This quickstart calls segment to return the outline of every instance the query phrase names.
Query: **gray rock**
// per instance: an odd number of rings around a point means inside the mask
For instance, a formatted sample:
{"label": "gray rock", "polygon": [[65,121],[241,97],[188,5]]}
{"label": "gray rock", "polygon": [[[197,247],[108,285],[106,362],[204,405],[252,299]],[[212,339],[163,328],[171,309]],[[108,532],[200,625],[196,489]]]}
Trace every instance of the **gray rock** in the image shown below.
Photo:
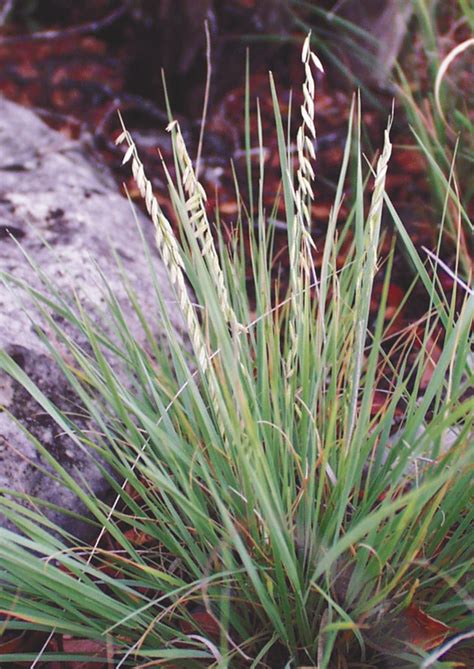
{"label": "gray rock", "polygon": [[339,14],[364,30],[373,38],[375,42],[370,42],[365,38],[353,37],[363,51],[368,51],[372,58],[367,60],[351,51],[350,71],[366,81],[384,87],[389,87],[389,76],[401,50],[407,34],[410,21],[414,11],[414,3],[410,0],[356,0],[350,0],[340,4]]}
{"label": "gray rock", "polygon": [[[26,258],[23,250],[65,295],[76,294],[90,318],[105,316],[105,302],[98,267],[107,280],[122,308],[134,338],[145,346],[145,337],[128,299],[112,249],[116,252],[144,311],[150,319],[156,336],[160,337],[159,319],[152,281],[144,256],[143,245],[128,201],[120,195],[110,174],[89,155],[82,144],[71,141],[49,128],[32,112],[0,98],[0,269],[42,291],[41,280]],[[81,475],[99,497],[107,493],[108,486],[89,456],[75,444],[31,397],[27,391],[0,369],[0,403],[7,411],[0,411],[0,488],[13,489],[77,511],[81,509],[74,494],[46,475],[38,466],[48,468],[32,443],[7,412],[12,413],[78,481]],[[26,373],[59,408],[66,411],[77,409],[77,400],[36,332],[29,314],[33,308],[23,290],[0,283],[0,349],[9,353]],[[52,511],[49,516],[77,535],[86,536],[88,527]],[[176,301],[160,258],[155,257],[155,270],[166,298]],[[136,215],[150,248],[154,249],[151,223],[137,210]],[[177,311],[171,320],[176,331],[184,339],[182,321]],[[34,319],[49,337],[53,335],[45,320],[35,314]],[[0,514],[0,526],[12,526]]]}

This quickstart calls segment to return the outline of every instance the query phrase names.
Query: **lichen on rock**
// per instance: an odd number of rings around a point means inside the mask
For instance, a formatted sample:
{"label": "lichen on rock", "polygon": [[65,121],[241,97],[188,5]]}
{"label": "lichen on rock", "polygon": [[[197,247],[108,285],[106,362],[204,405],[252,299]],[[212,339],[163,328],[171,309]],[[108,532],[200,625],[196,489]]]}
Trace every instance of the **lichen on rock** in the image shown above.
{"label": "lichen on rock", "polygon": [[[143,241],[134,220],[135,216],[152,253],[154,268],[165,298],[173,304],[175,297],[160,259],[154,252],[151,225],[139,211],[132,212],[126,199],[120,195],[112,178],[105,168],[97,163],[83,144],[71,141],[46,126],[33,112],[0,98],[0,271],[38,291],[47,291],[41,277],[42,272],[65,299],[78,300],[92,322],[96,319],[107,334],[113,338],[113,326],[107,312],[102,275],[120,305],[133,338],[146,347],[146,337],[127,294],[122,272],[132,288],[157,340],[163,336],[152,277],[144,257]],[[107,495],[108,485],[90,453],[67,435],[19,383],[0,370],[0,443],[0,490],[8,488],[75,511],[83,511],[75,495],[47,472],[51,470],[21,426],[25,427],[77,481],[85,481],[90,489],[99,496]],[[38,332],[43,333],[64,356],[69,353],[55,338],[50,324],[38,312],[27,292],[13,282],[0,280],[0,350],[5,351],[51,401],[65,413],[72,412],[81,428],[91,429],[86,417],[80,417],[80,403]],[[88,525],[54,511],[47,511],[50,517],[77,536],[87,538]],[[64,319],[60,326],[79,345],[87,351],[88,339]],[[177,310],[169,315],[177,334],[185,341],[184,326]],[[0,515],[0,525],[11,527],[10,522]],[[119,363],[111,358],[110,363],[115,369]]]}

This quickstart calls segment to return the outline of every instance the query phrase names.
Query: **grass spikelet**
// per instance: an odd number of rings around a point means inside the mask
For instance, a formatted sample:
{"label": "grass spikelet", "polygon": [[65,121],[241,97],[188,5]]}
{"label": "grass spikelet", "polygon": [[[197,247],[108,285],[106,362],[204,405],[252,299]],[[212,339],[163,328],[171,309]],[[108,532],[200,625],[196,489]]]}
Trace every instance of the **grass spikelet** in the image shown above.
{"label": "grass spikelet", "polygon": [[309,32],[303,45],[301,59],[304,66],[305,78],[303,85],[303,103],[300,109],[302,118],[302,122],[298,129],[296,141],[297,146],[298,168],[296,177],[297,183],[296,191],[292,189],[296,210],[296,214],[289,242],[292,296],[291,303],[291,319],[289,324],[290,346],[287,358],[287,372],[290,376],[294,371],[297,353],[298,322],[302,307],[301,299],[310,282],[312,262],[311,248],[315,246],[310,234],[311,224],[311,204],[314,199],[314,193],[312,185],[315,175],[312,163],[316,158],[314,145],[316,138],[316,130],[314,121],[315,99],[315,83],[312,71],[312,64],[316,66],[320,71],[324,71],[321,62],[311,50],[311,32]]}
{"label": "grass spikelet", "polygon": [[184,275],[184,264],[179,247],[170,224],[162,212],[153,193],[152,184],[146,176],[143,164],[140,159],[134,142],[130,134],[126,129],[121,118],[122,125],[124,129],[117,139],[116,144],[127,141],[128,147],[123,160],[123,164],[132,159],[132,172],[155,229],[155,241],[176,292],[178,300],[188,328],[190,338],[202,371],[206,371],[209,365],[208,355],[204,341],[201,328],[187,290]]}
{"label": "grass spikelet", "polygon": [[384,145],[382,153],[379,158],[377,163],[375,177],[374,187],[368,219],[369,227],[372,231],[380,225],[383,203],[387,170],[392,151],[392,145],[390,139],[390,132],[393,116],[391,116],[387,127],[384,134]]}
{"label": "grass spikelet", "polygon": [[312,186],[315,176],[311,161],[316,159],[314,144],[316,137],[316,130],[314,121],[315,99],[315,84],[311,66],[311,63],[315,64],[320,71],[324,71],[321,63],[312,51],[310,47],[311,33],[309,33],[305,40],[302,51],[302,60],[305,72],[305,79],[303,85],[303,103],[300,109],[303,120],[297,132],[297,151],[299,167],[297,173],[298,187],[295,196],[295,203],[300,219],[300,224],[303,229],[311,227],[310,202],[314,199],[314,195]]}
{"label": "grass spikelet", "polygon": [[[222,418],[219,400],[218,384],[213,367],[210,363],[210,357],[203,333],[185,284],[184,271],[184,264],[180,249],[171,226],[169,222],[162,212],[153,193],[152,184],[147,178],[135,144],[130,134],[126,129],[120,116],[124,130],[116,140],[117,144],[127,140],[128,148],[123,160],[123,164],[132,159],[132,172],[155,228],[155,236],[157,247],[161,254],[172,283],[175,288],[180,306],[189,331],[189,335],[200,369],[206,376],[210,398],[217,415],[218,428],[224,440],[226,432]],[[188,164],[183,177],[183,181],[190,197],[196,202],[200,201],[198,193],[204,193],[202,187],[195,178],[192,165]],[[226,289],[211,235],[212,248],[216,260],[211,262],[210,274],[218,279],[215,262],[221,275],[221,288]],[[182,142],[182,151],[188,155],[180,132],[179,132]],[[172,130],[178,122],[172,122],[167,129]],[[237,320],[234,314],[232,324],[237,324]],[[226,302],[221,302],[224,314]],[[220,292],[221,301],[226,293]],[[209,239],[205,243],[209,248]],[[233,313],[229,305],[228,309]]]}
{"label": "grass spikelet", "polygon": [[186,206],[190,224],[195,232],[195,236],[210,273],[214,278],[217,292],[222,306],[223,312],[228,322],[234,326],[238,325],[236,315],[230,304],[228,293],[215,246],[206,210],[207,195],[202,185],[198,180],[178,122],[174,120],[167,125],[167,130],[174,133],[176,152],[180,166],[182,184],[187,197]]}
{"label": "grass spikelet", "polygon": [[350,443],[355,426],[357,397],[359,392],[365,346],[365,341],[369,315],[370,303],[370,295],[372,291],[375,274],[377,270],[377,258],[385,190],[386,176],[392,149],[390,138],[390,131],[394,114],[389,119],[384,135],[384,146],[376,165],[374,185],[366,226],[367,232],[365,236],[365,249],[362,254],[361,258],[363,265],[357,277],[356,292],[356,309],[358,313],[357,321],[358,325],[355,338],[353,376],[351,399],[348,426],[348,434],[347,443]]}

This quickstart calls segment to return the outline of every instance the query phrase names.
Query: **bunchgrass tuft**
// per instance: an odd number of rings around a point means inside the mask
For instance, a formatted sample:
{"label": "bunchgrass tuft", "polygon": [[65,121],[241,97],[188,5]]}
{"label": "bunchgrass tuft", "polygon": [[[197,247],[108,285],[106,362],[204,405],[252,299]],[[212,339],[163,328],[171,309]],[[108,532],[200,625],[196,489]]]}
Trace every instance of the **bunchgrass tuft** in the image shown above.
{"label": "bunchgrass tuft", "polygon": [[[249,227],[250,246],[215,242],[201,189],[177,124],[171,122],[178,169],[175,183],[168,174],[170,197],[183,239],[179,245],[153,194],[133,140],[125,128],[120,138],[128,143],[126,154],[156,231],[156,241],[189,331],[189,351],[174,334],[157,279],[156,294],[168,343],[159,348],[131,288],[130,300],[144,326],[144,347],[134,339],[104,276],[104,293],[115,329],[114,341],[75,304],[29,291],[40,311],[69,353],[69,362],[45,340],[96,432],[84,432],[72,417],[57,409],[6,354],[0,353],[0,366],[25,387],[43,408],[78,445],[90,448],[116,496],[110,504],[83,490],[37,442],[37,448],[59,478],[76,491],[101,539],[90,546],[58,530],[37,499],[34,511],[22,505],[23,495],[2,490],[0,509],[21,532],[0,531],[0,606],[3,630],[54,632],[102,642],[110,666],[230,667],[379,666],[384,652],[400,656],[399,667],[428,655],[397,637],[400,617],[412,602],[462,635],[466,633],[470,603],[466,588],[472,554],[469,533],[474,508],[470,483],[474,407],[471,348],[474,295],[459,285],[463,300],[448,300],[437,280],[438,263],[429,275],[385,191],[385,176],[390,167],[390,118],[375,171],[369,212],[365,216],[360,136],[360,109],[352,108],[339,182],[317,272],[312,263],[310,229],[314,171],[314,85],[310,68],[318,62],[306,41],[303,53],[306,80],[296,171],[290,163],[275,86],[272,80],[291,264],[287,292],[272,290],[272,234],[263,205],[265,166],[261,118],[257,117],[258,138],[252,137],[247,121],[248,175],[258,180],[258,194]],[[385,314],[393,255],[380,259],[381,215],[385,203],[431,303],[422,341],[408,330],[397,334]],[[358,176],[347,221],[338,221],[351,161]],[[62,655],[46,648],[40,653],[9,653],[1,661],[52,662]],[[90,346],[86,353],[64,332],[54,314],[58,312],[85,334]],[[442,332],[442,351],[433,367],[431,333]],[[380,305],[373,313],[374,280],[381,280]],[[336,262],[343,238],[350,241],[342,267]],[[250,267],[256,294],[247,294],[245,276]],[[111,354],[120,362],[131,384],[109,362]],[[249,157],[254,141],[259,148],[257,165]]]}

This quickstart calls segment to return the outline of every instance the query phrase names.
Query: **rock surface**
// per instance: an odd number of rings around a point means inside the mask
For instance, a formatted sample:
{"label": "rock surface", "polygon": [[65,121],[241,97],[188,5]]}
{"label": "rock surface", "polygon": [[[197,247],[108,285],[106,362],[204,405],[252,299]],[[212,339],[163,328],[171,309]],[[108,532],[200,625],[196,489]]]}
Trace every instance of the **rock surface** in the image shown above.
{"label": "rock surface", "polygon": [[390,73],[396,61],[401,50],[408,31],[408,26],[414,11],[414,3],[409,0],[363,0],[351,0],[340,4],[340,14],[366,32],[374,40],[370,43],[366,37],[355,37],[355,41],[360,45],[362,54],[366,50],[372,53],[373,59],[367,60],[352,52],[351,71],[369,82],[384,87],[388,86]]}
{"label": "rock surface", "polygon": [[[161,335],[152,281],[143,252],[143,246],[129,203],[119,194],[111,176],[90,157],[83,145],[69,140],[49,128],[32,112],[0,98],[0,269],[38,289],[42,289],[41,280],[26,258],[24,252],[43,270],[61,292],[78,295],[85,310],[93,318],[103,315],[105,304],[98,267],[107,280],[123,310],[132,333],[139,343],[145,344],[145,337],[129,302],[112,249],[116,252],[143,310],[150,318],[156,337]],[[0,369],[0,403],[7,411],[0,411],[0,489],[13,489],[79,511],[77,498],[37,467],[46,467],[34,445],[7,413],[12,413],[78,481],[81,475],[96,494],[106,495],[107,486],[97,467],[61,430],[21,386]],[[0,282],[0,350],[6,351],[56,405],[66,411],[77,408],[77,401],[36,332],[31,319],[32,307],[24,291]],[[88,526],[52,511],[49,516],[71,532],[86,538]],[[160,258],[156,257],[155,270],[166,298],[175,299]],[[153,245],[151,226],[138,210],[136,216],[151,249]],[[171,321],[184,342],[182,322],[177,312]],[[49,336],[48,325],[34,312],[33,318]],[[11,527],[8,520],[0,514],[0,525]]]}

